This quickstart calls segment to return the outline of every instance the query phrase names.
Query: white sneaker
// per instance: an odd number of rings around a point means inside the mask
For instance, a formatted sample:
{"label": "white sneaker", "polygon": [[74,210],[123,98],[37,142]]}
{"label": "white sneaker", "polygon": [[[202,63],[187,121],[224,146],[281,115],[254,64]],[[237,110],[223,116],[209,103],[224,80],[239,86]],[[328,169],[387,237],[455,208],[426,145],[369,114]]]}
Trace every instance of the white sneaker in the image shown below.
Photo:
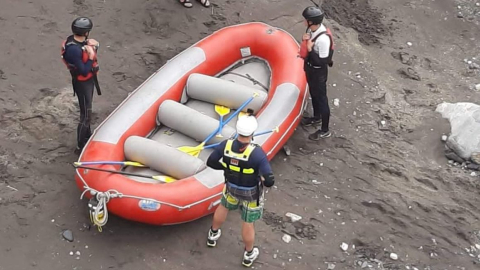
{"label": "white sneaker", "polygon": [[217,240],[220,238],[221,234],[221,229],[217,229],[219,230],[215,233],[214,234],[212,230],[211,229],[210,227],[208,234],[207,241],[207,246],[211,247],[215,247],[216,245]]}
{"label": "white sneaker", "polygon": [[242,264],[243,265],[247,267],[248,267],[252,266],[253,262],[258,258],[259,254],[260,253],[258,248],[256,247],[254,247],[250,255],[249,253],[248,255],[247,251],[244,251],[244,254]]}

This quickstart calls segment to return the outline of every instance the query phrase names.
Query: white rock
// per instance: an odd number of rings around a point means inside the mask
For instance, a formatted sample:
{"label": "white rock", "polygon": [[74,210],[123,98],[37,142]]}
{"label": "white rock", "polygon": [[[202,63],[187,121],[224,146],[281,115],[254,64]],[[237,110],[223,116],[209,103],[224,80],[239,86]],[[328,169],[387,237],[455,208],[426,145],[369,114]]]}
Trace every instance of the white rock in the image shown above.
{"label": "white rock", "polygon": [[336,87],[336,84],[331,85],[334,87]]}
{"label": "white rock", "polygon": [[414,45],[410,42],[407,42],[408,47],[409,46],[410,46]]}
{"label": "white rock", "polygon": [[480,245],[479,244],[475,244],[476,249],[479,250],[480,250]]}
{"label": "white rock", "polygon": [[446,135],[444,135],[441,137],[442,141],[446,142],[448,138],[448,136]]}
{"label": "white rock", "polygon": [[342,243],[341,246],[340,246],[343,251],[347,251],[348,249],[348,244],[344,243]]}
{"label": "white rock", "polygon": [[284,234],[282,238],[283,241],[287,243],[289,243],[291,240],[291,236],[287,234]]}
{"label": "white rock", "polygon": [[331,263],[328,263],[328,265],[327,270],[331,270],[335,269],[335,264]]}
{"label": "white rock", "polygon": [[287,211],[286,216],[290,218],[292,222],[294,222],[298,221],[302,219],[302,217],[293,213],[288,212]]}
{"label": "white rock", "polygon": [[386,125],[386,121],[383,120],[380,122],[382,126],[385,126]]}
{"label": "white rock", "polygon": [[75,255],[80,256],[81,255],[80,251],[76,251],[75,254]]}
{"label": "white rock", "polygon": [[51,222],[54,223],[55,221],[55,219],[52,219]]}
{"label": "white rock", "polygon": [[467,64],[470,64],[468,65],[472,64],[472,61],[467,61]]}
{"label": "white rock", "polygon": [[85,249],[88,249],[88,245],[87,246],[86,244]]}
{"label": "white rock", "polygon": [[277,254],[273,254],[273,258],[276,259],[278,255]]}
{"label": "white rock", "polygon": [[476,172],[472,172],[471,175],[472,176],[476,176],[477,175]]}
{"label": "white rock", "polygon": [[75,255],[74,254],[72,250],[69,254],[71,256]]}
{"label": "white rock", "polygon": [[338,107],[339,105],[340,100],[337,98],[335,99],[334,100],[334,105]]}
{"label": "white rock", "polygon": [[393,260],[397,260],[398,259],[398,255],[394,253],[390,253],[390,258]]}
{"label": "white rock", "polygon": [[480,91],[480,84],[476,84],[478,85],[475,85],[475,89],[476,91]]}

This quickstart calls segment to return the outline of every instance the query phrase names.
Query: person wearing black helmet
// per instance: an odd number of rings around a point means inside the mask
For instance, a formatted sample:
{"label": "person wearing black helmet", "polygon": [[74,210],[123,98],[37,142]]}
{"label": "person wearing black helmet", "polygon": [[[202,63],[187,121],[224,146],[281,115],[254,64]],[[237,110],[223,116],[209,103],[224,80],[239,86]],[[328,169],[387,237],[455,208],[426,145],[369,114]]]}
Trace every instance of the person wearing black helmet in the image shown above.
{"label": "person wearing black helmet", "polygon": [[96,40],[88,38],[89,34],[93,27],[93,23],[89,18],[83,17],[79,17],[72,22],[71,29],[74,34],[69,36],[64,40],[62,48],[62,57],[64,62],[71,74],[74,93],[77,95],[80,109],[80,121],[77,127],[77,145],[75,153],[79,154],[87,142],[91,135],[91,130],[90,126],[92,109],[92,103],[94,86],[96,86],[98,94],[101,94],[96,77],[98,70],[98,63],[96,58],[96,54],[99,44]]}
{"label": "person wearing black helmet", "polygon": [[314,113],[313,117],[307,117],[302,119],[302,125],[307,126],[316,125],[321,123],[321,128],[314,133],[309,135],[309,139],[314,140],[330,137],[331,133],[329,130],[330,110],[327,95],[327,86],[328,68],[333,65],[332,57],[333,55],[333,40],[330,30],[323,25],[324,13],[319,7],[312,6],[306,8],[302,14],[305,19],[307,30],[303,37],[303,43],[306,47],[305,54],[301,56],[305,59],[304,68],[306,75]]}

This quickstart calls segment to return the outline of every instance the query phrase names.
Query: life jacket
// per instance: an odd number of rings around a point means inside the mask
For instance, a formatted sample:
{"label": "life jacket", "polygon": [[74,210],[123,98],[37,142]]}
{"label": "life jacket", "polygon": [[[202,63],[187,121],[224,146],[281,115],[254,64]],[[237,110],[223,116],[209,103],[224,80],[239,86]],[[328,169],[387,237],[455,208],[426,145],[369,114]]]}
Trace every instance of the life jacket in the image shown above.
{"label": "life jacket", "polygon": [[245,201],[258,201],[260,196],[260,184],[258,172],[253,168],[249,168],[247,165],[250,157],[257,145],[251,144],[250,143],[242,153],[237,153],[232,150],[232,147],[234,140],[228,140],[225,147],[222,161],[220,162],[225,169],[226,190],[237,199]]}
{"label": "life jacket", "polygon": [[[312,39],[312,42],[315,43],[315,42],[321,35],[326,34],[327,34],[330,40],[330,46],[328,58],[328,61],[330,64],[333,63],[333,56],[335,48],[333,37],[331,30],[327,27],[325,31],[320,32],[317,36]],[[308,55],[307,40],[303,40],[300,47],[300,57],[307,61],[308,61]]]}
{"label": "life jacket", "polygon": [[87,62],[89,58],[86,50],[82,44],[74,40],[73,35],[72,35],[62,42],[61,57],[63,61],[67,68],[75,78],[79,81],[86,81],[90,79],[99,72],[99,67],[97,57],[97,48],[95,48],[94,53],[92,68],[92,70],[85,76],[76,72],[76,68],[77,69],[74,65],[69,63],[65,60],[64,55],[68,46],[79,46],[82,50],[82,62],[85,63]]}

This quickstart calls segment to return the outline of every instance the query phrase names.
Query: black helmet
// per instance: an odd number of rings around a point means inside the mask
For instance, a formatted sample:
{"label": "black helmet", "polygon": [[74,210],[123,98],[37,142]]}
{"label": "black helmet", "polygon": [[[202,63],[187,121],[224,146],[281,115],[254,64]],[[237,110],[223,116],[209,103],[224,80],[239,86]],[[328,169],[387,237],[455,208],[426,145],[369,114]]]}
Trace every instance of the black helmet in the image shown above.
{"label": "black helmet", "polygon": [[311,6],[305,9],[302,14],[305,19],[315,25],[318,25],[322,23],[324,18],[324,13],[319,7]]}
{"label": "black helmet", "polygon": [[89,18],[85,17],[79,17],[72,22],[72,30],[73,34],[81,36],[83,36],[93,28],[93,23]]}

